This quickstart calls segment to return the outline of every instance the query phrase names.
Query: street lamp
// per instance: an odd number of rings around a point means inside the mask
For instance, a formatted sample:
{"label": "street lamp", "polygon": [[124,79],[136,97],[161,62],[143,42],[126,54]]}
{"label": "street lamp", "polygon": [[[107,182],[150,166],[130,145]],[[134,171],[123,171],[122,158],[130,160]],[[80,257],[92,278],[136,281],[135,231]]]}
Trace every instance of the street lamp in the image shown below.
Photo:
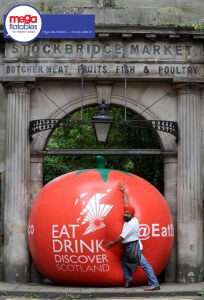
{"label": "street lamp", "polygon": [[95,131],[96,137],[98,142],[105,143],[107,140],[113,121],[112,117],[109,116],[106,111],[106,107],[107,107],[103,98],[99,106],[99,113],[98,115],[93,117],[92,120]]}

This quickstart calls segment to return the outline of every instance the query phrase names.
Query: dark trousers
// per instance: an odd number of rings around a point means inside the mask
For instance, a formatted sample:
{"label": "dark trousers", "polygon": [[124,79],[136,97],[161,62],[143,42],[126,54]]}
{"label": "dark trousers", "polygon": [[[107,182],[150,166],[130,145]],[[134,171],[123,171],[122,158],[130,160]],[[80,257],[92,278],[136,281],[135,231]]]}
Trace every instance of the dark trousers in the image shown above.
{"label": "dark trousers", "polygon": [[137,239],[136,241],[132,241],[127,243],[124,243],[122,244],[124,252],[122,257],[121,260],[121,264],[123,271],[123,273],[126,283],[129,283],[132,279],[132,271],[134,271],[136,270],[140,260],[141,254],[139,243],[139,242]]}
{"label": "dark trousers", "polygon": [[[151,266],[142,253],[141,254],[139,262],[139,265],[142,267],[146,274],[148,279],[148,285],[151,286],[159,286],[159,284],[156,276]],[[121,264],[123,272],[124,278],[125,278],[125,282],[128,283],[132,281],[132,271],[131,269],[126,262],[121,260]]]}

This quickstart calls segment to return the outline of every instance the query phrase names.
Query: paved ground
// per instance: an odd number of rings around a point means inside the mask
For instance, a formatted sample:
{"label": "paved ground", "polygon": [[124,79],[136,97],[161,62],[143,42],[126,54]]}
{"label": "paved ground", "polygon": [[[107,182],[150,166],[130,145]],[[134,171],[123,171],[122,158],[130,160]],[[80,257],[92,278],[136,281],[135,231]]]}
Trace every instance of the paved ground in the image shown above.
{"label": "paved ground", "polygon": [[[148,297],[133,297],[129,298],[125,297],[121,297],[117,298],[117,299],[122,300],[128,300],[126,299],[137,300],[201,300],[202,298],[203,297],[195,296],[181,296],[177,297],[151,297],[151,299]],[[21,299],[28,300],[48,300],[51,298],[37,298],[19,297],[11,297],[13,296],[7,297],[2,297],[4,296],[0,297],[1,300],[23,300]],[[68,298],[54,298],[57,300],[69,300],[67,299],[73,300],[77,298],[70,298],[66,297]],[[116,299],[116,298],[108,297],[110,298],[105,298],[107,300],[116,300]],[[104,298],[98,298],[94,298],[94,300],[104,300]]]}
{"label": "paved ground", "polygon": [[[149,299],[151,296],[151,300],[154,299],[166,299],[171,300],[178,299],[187,300],[200,299],[204,299],[204,282],[200,283],[181,284],[175,283],[165,283],[161,284],[161,288],[159,291],[149,292],[145,292],[141,286],[127,289],[120,287],[72,287],[62,286],[51,284],[18,284],[6,283],[0,282],[0,299],[34,299],[62,299],[66,300],[77,299],[112,299]],[[199,293],[203,296],[198,296]]]}

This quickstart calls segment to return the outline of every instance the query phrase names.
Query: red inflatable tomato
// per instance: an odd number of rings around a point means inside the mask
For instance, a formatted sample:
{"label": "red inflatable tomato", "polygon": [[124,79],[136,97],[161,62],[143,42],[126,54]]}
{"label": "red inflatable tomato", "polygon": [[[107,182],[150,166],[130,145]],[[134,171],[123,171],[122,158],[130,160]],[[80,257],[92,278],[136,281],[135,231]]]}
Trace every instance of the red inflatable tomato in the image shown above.
{"label": "red inflatable tomato", "polygon": [[[123,224],[123,194],[118,188],[118,182],[125,182],[131,205],[135,207],[136,215],[140,223],[140,237],[144,248],[143,253],[151,264],[156,274],[160,273],[164,268],[169,258],[173,242],[173,224],[171,215],[165,199],[151,184],[136,175],[115,170],[103,169],[91,169],[71,172],[55,179],[42,188],[36,199],[31,210],[28,229],[29,245],[33,260],[38,270],[47,278],[59,283],[74,285],[120,286],[124,283],[120,260],[122,253],[122,248],[119,243],[109,250],[104,250],[104,246],[110,241],[114,240],[120,235]],[[140,266],[134,274],[134,284],[142,284],[146,283],[146,276]]]}

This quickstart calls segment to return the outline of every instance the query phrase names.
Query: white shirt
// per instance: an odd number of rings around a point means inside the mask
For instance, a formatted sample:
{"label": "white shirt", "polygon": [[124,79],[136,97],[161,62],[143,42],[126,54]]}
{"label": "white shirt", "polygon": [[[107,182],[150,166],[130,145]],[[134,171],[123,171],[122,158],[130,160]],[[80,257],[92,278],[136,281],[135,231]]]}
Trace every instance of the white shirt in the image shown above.
{"label": "white shirt", "polygon": [[133,241],[139,240],[139,223],[137,218],[135,217],[134,217],[129,221],[124,223],[122,231],[120,235],[124,240],[123,239],[122,243],[125,243]]}
{"label": "white shirt", "polygon": [[141,252],[143,250],[143,246],[140,240],[139,239],[139,222],[137,218],[135,217],[134,217],[128,222],[124,222],[123,228],[121,234],[119,235],[125,239],[121,242],[124,243],[130,242],[132,241],[139,240],[140,248]]}

